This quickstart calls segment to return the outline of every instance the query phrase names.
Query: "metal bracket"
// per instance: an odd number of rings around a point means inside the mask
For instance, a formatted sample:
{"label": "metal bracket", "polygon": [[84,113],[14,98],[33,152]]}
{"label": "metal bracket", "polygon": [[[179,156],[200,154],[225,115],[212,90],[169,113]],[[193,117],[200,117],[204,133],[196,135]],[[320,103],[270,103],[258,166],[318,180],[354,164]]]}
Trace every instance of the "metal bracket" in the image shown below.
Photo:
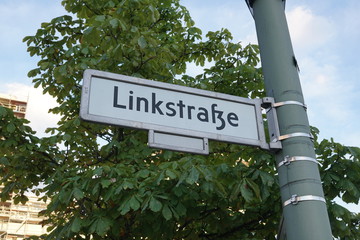
{"label": "metal bracket", "polygon": [[276,110],[277,107],[281,107],[281,106],[293,104],[294,105],[298,105],[304,107],[306,110],[306,105],[300,102],[296,101],[286,101],[275,103],[274,98],[270,97],[262,98],[262,102],[261,106],[266,109],[266,113],[268,121],[268,127],[270,138],[270,149],[280,149],[283,147],[282,146],[280,141],[290,138],[295,137],[309,137],[309,138],[313,139],[313,136],[309,133],[301,133],[303,132],[292,133],[280,136],[280,132],[279,128],[277,115]]}
{"label": "metal bracket", "polygon": [[274,102],[273,107],[280,107],[286,105],[298,105],[304,107],[306,109],[307,109],[307,105],[303,103],[296,101],[284,101],[282,102],[275,103]]}
{"label": "metal bracket", "polygon": [[284,160],[278,164],[278,168],[284,165],[286,166],[290,164],[291,162],[298,161],[308,161],[318,164],[320,163],[314,158],[303,156],[295,156],[291,157],[289,156],[285,156]]}
{"label": "metal bracket", "polygon": [[284,135],[278,137],[278,140],[281,141],[289,138],[298,137],[308,137],[312,139],[313,139],[313,136],[309,133],[298,132],[296,133],[292,133]]}
{"label": "metal bracket", "polygon": [[279,127],[278,120],[276,112],[276,108],[273,107],[274,101],[274,99],[270,97],[267,97],[262,99],[262,104],[261,106],[266,109],[266,113],[268,122],[268,130],[270,138],[270,141],[269,146],[271,150],[275,150],[282,149],[282,145],[280,141],[278,141],[278,137],[280,136],[280,132]]}
{"label": "metal bracket", "polygon": [[311,195],[299,196],[295,194],[296,195],[292,195],[292,197],[284,202],[283,205],[283,207],[285,207],[291,204],[293,205],[297,205],[299,202],[306,201],[320,201],[326,203],[326,201],[323,197]]}

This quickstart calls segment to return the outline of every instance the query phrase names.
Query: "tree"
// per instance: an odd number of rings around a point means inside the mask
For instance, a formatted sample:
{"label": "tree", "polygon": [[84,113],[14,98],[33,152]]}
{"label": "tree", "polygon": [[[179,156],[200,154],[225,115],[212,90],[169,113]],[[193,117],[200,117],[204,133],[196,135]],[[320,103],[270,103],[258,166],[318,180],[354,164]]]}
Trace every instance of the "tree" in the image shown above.
{"label": "tree", "polygon": [[[71,15],[60,16],[47,23],[43,23],[35,35],[24,38],[31,56],[40,56],[39,65],[28,73],[36,87],[40,87],[55,98],[59,105],[50,111],[62,117],[57,127],[48,129],[49,136],[40,138],[26,125],[27,120],[15,119],[10,109],[0,108],[1,123],[0,164],[1,183],[5,185],[0,197],[5,200],[12,194],[16,202],[27,202],[25,194],[30,188],[44,200],[50,200],[48,208],[42,212],[51,232],[41,239],[269,239],[275,239],[281,217],[281,207],[275,163],[272,154],[258,148],[215,142],[211,142],[210,156],[201,156],[170,151],[151,149],[147,146],[146,132],[85,122],[79,119],[80,94],[83,70],[90,68],[252,98],[265,97],[257,46],[232,42],[232,36],[227,29],[207,33],[204,38],[201,31],[196,27],[187,10],[176,0],[63,0],[62,4]],[[337,204],[334,199],[339,196],[346,202],[358,203],[360,195],[360,148],[344,146],[331,140],[317,141],[318,130],[313,128],[314,140],[319,160],[334,236],[340,239],[355,239],[359,234],[360,216]],[[204,69],[202,74],[195,76],[186,75],[186,68],[191,62],[204,67],[204,62],[211,62],[212,66]]]}

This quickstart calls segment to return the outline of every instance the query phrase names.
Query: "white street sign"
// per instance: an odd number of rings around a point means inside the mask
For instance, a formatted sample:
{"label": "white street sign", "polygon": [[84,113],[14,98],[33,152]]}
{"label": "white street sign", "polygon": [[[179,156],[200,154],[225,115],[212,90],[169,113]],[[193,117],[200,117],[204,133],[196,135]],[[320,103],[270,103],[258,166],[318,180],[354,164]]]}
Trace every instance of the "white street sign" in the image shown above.
{"label": "white street sign", "polygon": [[132,77],[89,69],[84,72],[84,79],[81,102],[80,117],[85,120],[101,123],[116,125],[133,128],[152,130],[160,132],[178,135],[205,138],[247,145],[258,146],[265,149],[270,148],[265,140],[260,99],[250,99],[192,88]]}

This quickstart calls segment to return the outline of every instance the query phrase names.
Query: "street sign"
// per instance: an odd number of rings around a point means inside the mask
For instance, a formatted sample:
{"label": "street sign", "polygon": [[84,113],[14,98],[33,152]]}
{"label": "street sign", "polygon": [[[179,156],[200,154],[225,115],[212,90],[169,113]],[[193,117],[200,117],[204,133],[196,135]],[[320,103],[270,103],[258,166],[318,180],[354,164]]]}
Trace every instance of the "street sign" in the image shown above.
{"label": "street sign", "polygon": [[148,145],[151,147],[156,148],[173,150],[183,152],[187,152],[208,155],[209,151],[208,139],[206,138],[179,135],[170,133],[166,133],[158,132],[153,130],[149,130],[148,137]]}
{"label": "street sign", "polygon": [[[81,101],[80,116],[83,120],[133,128],[152,130],[156,133],[160,133],[177,136],[208,139],[261,147],[268,150],[270,145],[266,143],[261,110],[262,99],[250,99],[192,88],[117,74],[88,69],[84,73],[84,78]],[[157,134],[156,139],[164,139],[162,134]]]}

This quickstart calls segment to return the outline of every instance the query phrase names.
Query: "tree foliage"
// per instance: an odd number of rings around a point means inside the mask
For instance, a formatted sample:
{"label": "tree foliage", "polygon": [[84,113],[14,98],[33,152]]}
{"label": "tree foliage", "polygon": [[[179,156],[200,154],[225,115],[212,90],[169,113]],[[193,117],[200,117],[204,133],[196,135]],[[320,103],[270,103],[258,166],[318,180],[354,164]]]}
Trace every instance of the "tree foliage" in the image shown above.
{"label": "tree foliage", "polygon": [[[175,0],[64,0],[62,4],[69,14],[55,18],[47,23],[43,23],[35,35],[24,38],[31,56],[40,57],[37,67],[28,73],[36,87],[40,87],[56,99],[59,105],[49,111],[62,116],[57,127],[47,129],[48,137],[38,138],[24,120],[16,119],[10,110],[0,107],[1,128],[0,163],[1,182],[5,187],[1,194],[2,200],[9,199],[11,192],[17,202],[27,202],[25,192],[31,189],[43,199],[51,202],[43,213],[51,231],[44,239],[275,239],[281,217],[281,205],[274,158],[270,153],[256,148],[216,142],[211,142],[210,156],[201,156],[176,152],[152,149],[147,146],[147,132],[85,122],[79,119],[80,94],[83,70],[90,68],[252,98],[265,97],[257,46],[233,42],[231,33],[225,29],[204,34],[197,28],[188,11]],[[358,203],[360,195],[360,148],[344,146],[331,140],[323,140],[319,142],[315,138],[315,146],[321,165],[321,172],[334,236],[340,239],[356,239],[359,235],[360,217],[334,202],[337,197],[348,203]],[[186,75],[189,64],[204,66],[205,62],[211,63],[210,67],[203,69],[203,73],[195,76]],[[314,128],[313,133],[316,137],[319,131]]]}

